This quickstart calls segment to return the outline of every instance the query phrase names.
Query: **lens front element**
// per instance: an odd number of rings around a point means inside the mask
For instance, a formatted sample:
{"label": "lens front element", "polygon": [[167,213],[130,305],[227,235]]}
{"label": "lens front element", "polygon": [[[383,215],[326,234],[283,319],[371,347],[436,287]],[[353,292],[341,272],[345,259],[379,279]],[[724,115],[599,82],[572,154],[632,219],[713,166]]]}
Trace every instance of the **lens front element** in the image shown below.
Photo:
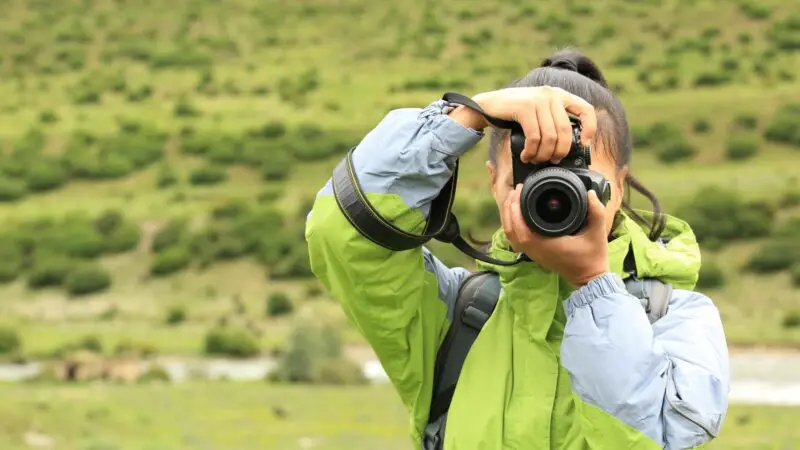
{"label": "lens front element", "polygon": [[588,210],[588,201],[586,189],[578,176],[569,170],[557,167],[548,167],[535,172],[524,181],[521,199],[521,205],[524,219],[533,232],[548,236],[561,236],[573,234],[581,228],[585,222]]}

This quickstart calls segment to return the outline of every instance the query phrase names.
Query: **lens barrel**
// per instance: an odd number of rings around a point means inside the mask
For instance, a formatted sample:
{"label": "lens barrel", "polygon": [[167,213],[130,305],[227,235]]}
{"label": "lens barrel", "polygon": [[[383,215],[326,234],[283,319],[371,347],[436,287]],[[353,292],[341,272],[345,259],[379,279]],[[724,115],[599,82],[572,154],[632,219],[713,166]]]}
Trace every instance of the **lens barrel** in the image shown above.
{"label": "lens barrel", "polygon": [[587,220],[588,208],[587,190],[580,178],[574,173],[561,167],[547,167],[533,173],[524,182],[521,195],[521,208],[523,217],[530,229],[539,234],[552,237],[570,235],[581,229]]}

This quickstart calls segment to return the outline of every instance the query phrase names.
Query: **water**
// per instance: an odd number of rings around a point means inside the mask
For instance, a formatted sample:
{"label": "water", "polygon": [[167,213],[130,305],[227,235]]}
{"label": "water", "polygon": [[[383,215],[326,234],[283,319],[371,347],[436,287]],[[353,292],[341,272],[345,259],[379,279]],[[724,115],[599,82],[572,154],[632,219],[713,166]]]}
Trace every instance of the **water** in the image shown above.
{"label": "water", "polygon": [[[784,405],[800,406],[800,352],[746,351],[731,353],[731,370],[733,378],[730,395],[730,402],[737,403]],[[270,359],[237,360],[207,359],[163,358],[152,362],[160,365],[167,371],[174,382],[183,382],[189,378],[216,379],[226,379],[236,381],[263,380],[275,366],[275,361]],[[24,364],[0,364],[0,381],[11,382],[23,381],[37,375],[42,369],[41,363],[33,362]],[[373,359],[363,364],[365,376],[374,383],[387,383],[388,379],[379,362]],[[142,363],[146,366],[153,363]]]}

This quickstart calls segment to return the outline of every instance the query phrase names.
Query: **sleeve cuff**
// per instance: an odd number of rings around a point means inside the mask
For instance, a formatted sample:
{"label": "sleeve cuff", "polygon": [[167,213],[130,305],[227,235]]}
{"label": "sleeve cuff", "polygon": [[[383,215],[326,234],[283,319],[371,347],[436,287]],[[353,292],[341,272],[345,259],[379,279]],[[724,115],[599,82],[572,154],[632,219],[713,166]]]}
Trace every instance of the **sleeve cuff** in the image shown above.
{"label": "sleeve cuff", "polygon": [[622,280],[617,274],[611,273],[607,273],[599,277],[595,278],[588,283],[572,293],[564,302],[565,309],[568,316],[576,309],[585,306],[589,305],[596,299],[614,294],[627,293],[625,286]]}
{"label": "sleeve cuff", "polygon": [[426,126],[432,133],[435,138],[432,144],[432,149],[436,151],[447,155],[459,157],[472,148],[481,140],[484,135],[482,131],[471,129],[464,126],[451,118],[447,115],[452,108],[450,104],[443,100],[437,100],[426,107],[422,110],[419,116],[420,120],[426,122]]}

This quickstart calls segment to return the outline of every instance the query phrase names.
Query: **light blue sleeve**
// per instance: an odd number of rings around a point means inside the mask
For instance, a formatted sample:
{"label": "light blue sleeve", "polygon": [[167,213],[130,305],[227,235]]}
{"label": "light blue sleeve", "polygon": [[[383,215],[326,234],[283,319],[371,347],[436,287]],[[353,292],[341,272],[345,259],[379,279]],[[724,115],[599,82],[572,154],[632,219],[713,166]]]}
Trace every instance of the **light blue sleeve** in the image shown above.
{"label": "light blue sleeve", "polygon": [[638,299],[627,292],[621,279],[616,274],[606,274],[574,292],[564,303],[568,318],[561,350],[562,363],[570,374],[573,390],[585,401],[598,407],[651,438],[667,450],[693,448],[716,437],[719,432],[727,410],[730,379],[727,346],[718,310],[706,296],[692,291],[675,290],[667,314],[651,325]]}
{"label": "light blue sleeve", "polygon": [[[359,182],[366,193],[398,195],[409,208],[417,209],[427,218],[431,202],[439,193],[450,178],[457,159],[477,144],[485,133],[465,127],[451,118],[446,114],[452,106],[443,100],[436,100],[424,108],[404,108],[390,111],[378,125],[363,138],[354,151],[353,164]],[[448,306],[448,317],[452,323],[453,308],[461,282],[470,273],[465,268],[448,268],[427,249],[423,247],[423,258],[425,269],[437,278],[440,299]],[[317,196],[334,195],[330,178]]]}

